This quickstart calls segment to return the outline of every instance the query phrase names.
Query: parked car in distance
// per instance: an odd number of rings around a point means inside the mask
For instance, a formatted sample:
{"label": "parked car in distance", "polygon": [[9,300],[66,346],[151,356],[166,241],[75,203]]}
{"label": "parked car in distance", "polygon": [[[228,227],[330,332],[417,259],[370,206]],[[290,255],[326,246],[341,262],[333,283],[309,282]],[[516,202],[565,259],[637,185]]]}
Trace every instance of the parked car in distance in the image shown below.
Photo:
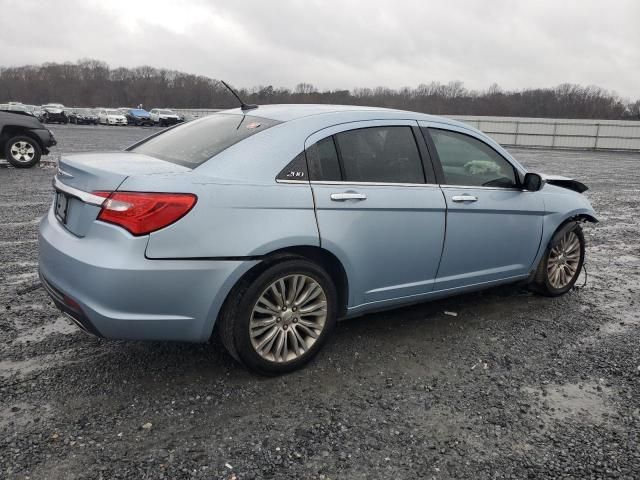
{"label": "parked car in distance", "polygon": [[167,126],[174,125],[183,121],[182,117],[173,111],[169,109],[159,109],[155,108],[150,111],[150,117],[154,124],[161,126]]}
{"label": "parked car in distance", "polygon": [[465,124],[441,117],[389,109],[327,105],[274,105],[224,111],[160,132],[120,152],[62,155],[54,185],[57,198],[39,226],[39,269],[42,282],[56,304],[86,331],[107,338],[207,342],[215,332],[232,356],[254,371],[270,375],[291,371],[308,362],[326,341],[338,319],[514,282],[523,282],[539,293],[554,297],[572,289],[582,268],[586,248],[580,222],[596,221],[595,212],[582,192],[587,188],[574,179],[530,173],[487,135]]}
{"label": "parked car in distance", "polygon": [[79,125],[98,125],[98,117],[94,111],[88,108],[75,108],[73,109],[69,109],[67,113],[70,122]]}
{"label": "parked car in distance", "polygon": [[41,108],[36,106],[30,105],[26,105],[15,102],[11,102],[7,104],[0,104],[0,110],[9,112],[20,113],[30,115],[36,117],[41,123],[43,120],[43,112]]}
{"label": "parked car in distance", "polygon": [[0,108],[5,111],[26,111],[28,110],[25,105],[19,102],[9,102],[5,104],[0,104]]}
{"label": "parked car in distance", "polygon": [[43,122],[44,118],[44,113],[43,109],[39,106],[33,105],[25,105],[25,106],[30,113],[34,116],[41,122]]}
{"label": "parked car in distance", "polygon": [[154,122],[151,118],[150,113],[143,109],[127,109],[125,113],[129,125],[142,126],[153,126]]}
{"label": "parked car in distance", "polygon": [[65,111],[65,107],[61,104],[51,103],[53,104],[48,104],[42,105],[43,115],[43,123],[56,123],[67,124],[69,121]]}
{"label": "parked car in distance", "polygon": [[12,165],[18,168],[28,168],[37,164],[40,160],[42,155],[49,153],[49,148],[57,144],[53,133],[49,130],[35,117],[25,112],[19,112],[0,111],[0,158],[4,158]]}
{"label": "parked car in distance", "polygon": [[98,114],[98,119],[100,124],[125,126],[128,124],[126,116],[116,109],[101,109]]}

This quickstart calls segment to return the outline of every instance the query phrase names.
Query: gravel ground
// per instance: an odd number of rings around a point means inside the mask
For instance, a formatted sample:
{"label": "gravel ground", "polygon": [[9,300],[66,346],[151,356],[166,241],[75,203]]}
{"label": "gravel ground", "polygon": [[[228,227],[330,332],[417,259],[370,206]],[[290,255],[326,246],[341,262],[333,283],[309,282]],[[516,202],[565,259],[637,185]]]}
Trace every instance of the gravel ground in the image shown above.
{"label": "gravel ground", "polygon": [[[587,192],[602,221],[586,228],[588,285],[555,300],[534,295],[519,287],[504,287],[341,322],[332,340],[306,369],[278,379],[251,376],[217,346],[109,341],[89,337],[67,323],[41,289],[27,290],[37,279],[37,223],[51,201],[52,166],[21,170],[0,166],[0,400],[0,478],[102,479],[403,478],[575,478],[640,478],[640,318],[639,174],[640,154],[514,150],[515,156],[535,170],[578,177],[592,188]],[[63,152],[122,148],[155,129],[63,126],[53,128],[60,144],[48,158]]]}

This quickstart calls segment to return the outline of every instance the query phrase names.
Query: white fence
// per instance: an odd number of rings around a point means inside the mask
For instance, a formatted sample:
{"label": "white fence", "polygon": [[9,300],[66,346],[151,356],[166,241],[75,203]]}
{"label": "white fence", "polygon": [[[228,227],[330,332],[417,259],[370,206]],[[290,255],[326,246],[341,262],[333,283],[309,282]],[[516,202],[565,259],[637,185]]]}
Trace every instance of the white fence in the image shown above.
{"label": "white fence", "polygon": [[[529,118],[525,117],[457,116],[448,116],[450,118],[464,122],[484,132],[501,144],[507,146],[570,149],[640,151],[640,121],[561,119]],[[218,109],[173,109],[189,118],[197,118],[215,113]]]}
{"label": "white fence", "polygon": [[461,121],[481,130],[503,145],[508,146],[601,150],[619,150],[640,151],[640,121],[561,119],[550,119],[514,117],[451,116],[451,118]]}

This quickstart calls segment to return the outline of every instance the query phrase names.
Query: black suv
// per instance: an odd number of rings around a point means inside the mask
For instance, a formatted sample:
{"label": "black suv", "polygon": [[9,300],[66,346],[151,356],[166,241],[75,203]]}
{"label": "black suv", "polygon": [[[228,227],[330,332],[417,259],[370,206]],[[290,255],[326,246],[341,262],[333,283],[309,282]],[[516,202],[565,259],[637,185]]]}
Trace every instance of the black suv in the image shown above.
{"label": "black suv", "polygon": [[46,128],[38,119],[28,114],[4,111],[0,111],[0,158],[4,158],[17,168],[28,168],[37,164],[43,154],[49,154],[48,148],[57,144],[52,132]]}

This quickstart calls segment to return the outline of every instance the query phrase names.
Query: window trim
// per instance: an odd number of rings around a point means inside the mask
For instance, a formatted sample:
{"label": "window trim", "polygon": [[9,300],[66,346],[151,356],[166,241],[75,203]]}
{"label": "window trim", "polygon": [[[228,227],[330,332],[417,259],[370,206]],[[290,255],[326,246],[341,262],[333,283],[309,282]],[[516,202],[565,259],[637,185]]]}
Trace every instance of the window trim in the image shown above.
{"label": "window trim", "polygon": [[[429,182],[436,177],[428,175],[425,166],[425,157],[428,153],[420,141],[421,136],[418,136],[416,130],[419,126],[410,124],[402,125],[393,124],[387,125],[378,125],[364,126],[340,131],[319,139],[305,149],[305,157],[307,160],[307,169],[310,173],[309,164],[309,160],[307,154],[308,148],[327,138],[331,137],[337,154],[340,171],[340,180],[313,180],[309,174],[309,183],[314,184],[356,185],[385,186],[412,186],[437,185]],[[418,153],[420,169],[422,173],[423,183],[401,182],[379,182],[357,181],[344,180],[345,176],[344,171],[343,156],[338,142],[336,136],[343,133],[375,128],[392,128],[399,127],[409,128],[415,144],[416,149]],[[431,158],[427,158],[429,164],[432,169]]]}
{"label": "window trim", "polygon": [[[443,187],[468,188],[509,191],[522,191],[522,184],[520,176],[520,172],[512,162],[490,145],[481,139],[475,136],[456,130],[439,127],[434,127],[420,126],[423,135],[428,148],[430,156],[433,160],[436,177],[438,184]],[[459,185],[447,183],[446,180],[439,155],[433,139],[430,132],[432,130],[439,130],[452,133],[457,134],[471,138],[481,143],[492,150],[497,155],[510,165],[517,183],[515,187],[473,186],[475,185]]]}

